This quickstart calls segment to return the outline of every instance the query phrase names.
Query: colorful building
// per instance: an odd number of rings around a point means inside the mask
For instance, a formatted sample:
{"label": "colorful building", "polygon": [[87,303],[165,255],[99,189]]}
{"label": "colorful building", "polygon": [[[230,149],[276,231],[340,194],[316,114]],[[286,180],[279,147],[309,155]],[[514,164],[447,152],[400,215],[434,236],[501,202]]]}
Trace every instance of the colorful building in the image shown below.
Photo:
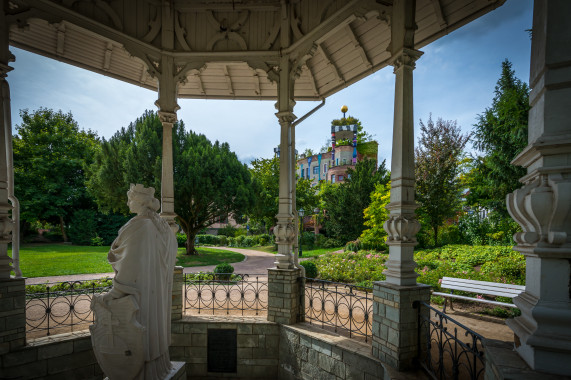
{"label": "colorful building", "polygon": [[355,168],[356,163],[366,158],[377,160],[378,144],[375,140],[363,143],[357,143],[357,124],[342,126],[331,125],[331,147],[325,152],[306,157],[303,153],[297,161],[297,167],[296,172],[299,178],[310,178],[315,185],[320,181],[325,181],[333,183],[339,183],[344,182],[347,178],[347,170],[350,168]]}

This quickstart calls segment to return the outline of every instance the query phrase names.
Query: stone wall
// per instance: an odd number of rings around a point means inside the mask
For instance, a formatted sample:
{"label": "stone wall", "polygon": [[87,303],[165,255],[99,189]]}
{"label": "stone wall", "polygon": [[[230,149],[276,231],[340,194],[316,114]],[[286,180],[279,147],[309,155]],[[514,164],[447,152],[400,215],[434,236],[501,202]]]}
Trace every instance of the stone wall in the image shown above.
{"label": "stone wall", "polygon": [[50,380],[73,379],[103,379],[103,373],[98,365],[92,349],[91,339],[88,331],[77,333],[60,334],[53,337],[40,338],[29,342],[27,346],[10,352],[1,356],[0,379],[12,378],[21,379],[43,379]]}
{"label": "stone wall", "polygon": [[[274,379],[278,378],[279,332],[280,326],[261,318],[236,318],[228,319],[220,317],[185,317],[178,321],[172,321],[172,341],[170,353],[172,361],[186,361],[186,371],[188,378],[197,379],[203,379],[227,377],[237,379]],[[209,329],[237,329],[237,373],[208,373],[207,368],[207,335]]]}
{"label": "stone wall", "polygon": [[372,356],[370,344],[360,342],[328,332],[306,324],[299,324],[292,326],[281,326],[280,332],[279,361],[279,379],[381,379],[390,378],[386,374],[385,369],[380,361]]}

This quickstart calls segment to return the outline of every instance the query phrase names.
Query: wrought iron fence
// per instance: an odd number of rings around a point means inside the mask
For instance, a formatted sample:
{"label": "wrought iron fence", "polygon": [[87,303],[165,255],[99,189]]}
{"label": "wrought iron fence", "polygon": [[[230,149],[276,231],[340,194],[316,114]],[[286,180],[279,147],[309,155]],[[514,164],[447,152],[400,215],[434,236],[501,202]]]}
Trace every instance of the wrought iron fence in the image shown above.
{"label": "wrought iron fence", "polygon": [[305,289],[301,305],[305,307],[305,319],[311,324],[320,324],[323,328],[327,326],[332,328],[337,332],[345,333],[352,337],[363,338],[366,342],[371,340],[372,314],[373,305],[372,288],[308,278],[303,278],[305,282]]}
{"label": "wrought iron fence", "polygon": [[440,311],[423,302],[416,301],[414,305],[418,310],[418,360],[423,369],[434,379],[470,379],[475,380],[484,378],[485,360],[482,345],[483,337]]}
{"label": "wrought iron fence", "polygon": [[27,335],[37,337],[42,336],[44,331],[47,336],[51,336],[53,332],[60,333],[87,329],[89,324],[93,323],[93,314],[90,308],[91,301],[94,295],[98,295],[108,292],[111,288],[111,280],[107,279],[99,280],[73,281],[27,286],[31,291],[26,290],[26,315]]}
{"label": "wrought iron fence", "polygon": [[199,273],[197,274],[185,274],[184,285],[184,303],[183,312],[189,314],[197,313],[225,314],[238,313],[242,315],[258,315],[267,313],[268,299],[268,290],[267,275],[245,274],[227,274]]}

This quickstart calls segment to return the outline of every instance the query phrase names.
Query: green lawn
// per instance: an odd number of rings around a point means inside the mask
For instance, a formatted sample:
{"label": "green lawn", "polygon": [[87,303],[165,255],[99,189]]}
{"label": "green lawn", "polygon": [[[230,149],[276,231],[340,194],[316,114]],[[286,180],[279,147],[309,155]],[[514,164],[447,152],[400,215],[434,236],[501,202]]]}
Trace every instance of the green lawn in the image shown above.
{"label": "green lawn", "polygon": [[[110,246],[97,247],[60,244],[29,244],[21,246],[20,253],[20,266],[25,277],[38,277],[68,275],[75,274],[108,273],[113,271],[107,260],[107,254]],[[244,255],[234,252],[209,248],[198,248],[199,255],[191,256],[186,256],[184,248],[179,248],[177,255],[177,264],[185,267],[217,264],[223,262],[232,263],[244,260]],[[11,249],[8,253],[11,257]]]}
{"label": "green lawn", "polygon": [[[344,248],[342,247],[337,247],[333,248],[320,248],[309,250],[303,249],[302,253],[302,257],[315,257],[320,256],[324,254],[337,251]],[[270,253],[275,254],[278,252],[274,250],[274,245],[268,246],[250,247],[247,249],[251,249]]]}

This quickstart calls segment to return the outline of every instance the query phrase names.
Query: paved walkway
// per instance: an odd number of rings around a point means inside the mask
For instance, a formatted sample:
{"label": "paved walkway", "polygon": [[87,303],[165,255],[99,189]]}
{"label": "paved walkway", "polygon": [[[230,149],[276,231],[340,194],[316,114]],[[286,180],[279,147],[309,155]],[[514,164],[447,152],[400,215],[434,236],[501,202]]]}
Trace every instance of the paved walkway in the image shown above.
{"label": "paved walkway", "polygon": [[[274,266],[275,256],[274,254],[254,250],[229,247],[211,247],[213,248],[237,252],[245,255],[245,261],[231,264],[235,269],[234,273],[245,274],[262,274],[267,275],[267,269]],[[70,281],[81,281],[107,277],[114,277],[114,273],[99,273],[97,274],[89,274],[71,275],[44,277],[26,278],[26,285]],[[187,273],[208,272],[213,270],[216,265],[210,265],[206,266],[201,266],[184,268],[183,273]]]}

